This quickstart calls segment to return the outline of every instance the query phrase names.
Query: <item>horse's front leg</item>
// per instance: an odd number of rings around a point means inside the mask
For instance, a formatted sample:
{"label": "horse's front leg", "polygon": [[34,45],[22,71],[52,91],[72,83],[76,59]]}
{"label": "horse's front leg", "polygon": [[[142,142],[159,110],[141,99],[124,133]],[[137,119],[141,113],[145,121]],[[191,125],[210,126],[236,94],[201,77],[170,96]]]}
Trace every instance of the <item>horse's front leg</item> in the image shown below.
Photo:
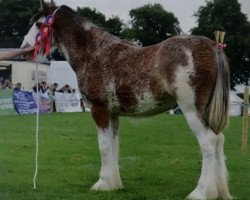
{"label": "horse's front leg", "polygon": [[94,115],[98,114],[94,112],[92,112],[94,118],[97,124],[98,134],[98,139],[101,158],[101,164],[100,177],[98,181],[96,182],[92,188],[92,190],[101,190],[105,191],[112,190],[116,190],[122,188],[122,185],[119,171],[118,160],[118,153],[119,149],[118,138],[118,130],[119,124],[118,117],[109,117],[109,119],[105,116],[100,117],[100,115],[104,115],[105,113],[106,112],[98,113],[99,117]]}

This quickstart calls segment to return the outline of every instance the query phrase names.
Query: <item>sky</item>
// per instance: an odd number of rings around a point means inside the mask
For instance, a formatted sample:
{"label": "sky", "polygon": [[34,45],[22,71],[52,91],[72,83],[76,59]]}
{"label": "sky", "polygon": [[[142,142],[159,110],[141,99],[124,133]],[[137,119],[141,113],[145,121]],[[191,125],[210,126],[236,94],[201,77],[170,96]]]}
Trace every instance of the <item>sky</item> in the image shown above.
{"label": "sky", "polygon": [[[132,9],[137,8],[146,4],[151,3],[159,3],[163,5],[164,9],[171,12],[175,14],[179,21],[181,29],[186,33],[192,28],[196,26],[196,18],[193,16],[200,6],[205,5],[205,0],[54,0],[58,6],[63,4],[72,7],[70,8],[85,7],[96,8],[96,10],[101,12],[108,18],[112,16],[112,15],[117,16],[125,22],[123,23],[128,23],[130,19],[129,15],[129,11]],[[242,12],[247,14],[249,21],[250,19],[250,0],[239,0],[242,6]]]}

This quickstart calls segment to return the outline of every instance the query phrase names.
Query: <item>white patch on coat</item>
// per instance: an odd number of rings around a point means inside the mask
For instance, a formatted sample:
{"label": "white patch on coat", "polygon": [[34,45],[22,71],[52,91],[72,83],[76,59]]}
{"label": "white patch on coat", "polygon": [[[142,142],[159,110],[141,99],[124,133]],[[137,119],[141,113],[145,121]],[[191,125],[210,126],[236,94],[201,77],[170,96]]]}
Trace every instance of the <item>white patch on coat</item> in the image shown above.
{"label": "white patch on coat", "polygon": [[153,109],[155,108],[155,102],[156,104],[155,98],[153,94],[150,90],[151,89],[147,89],[145,90],[139,94],[136,94],[137,101],[138,103],[137,110],[139,113],[143,113]]}
{"label": "white patch on coat", "polygon": [[195,100],[195,96],[194,91],[190,84],[190,76],[195,76],[195,72],[193,60],[192,56],[192,52],[188,50],[185,51],[188,59],[188,65],[184,66],[178,66],[175,72],[176,76],[175,82],[174,84],[174,88],[176,88],[176,91],[177,101],[186,102],[190,102],[188,103],[194,104]]}
{"label": "white patch on coat", "polygon": [[178,104],[186,118],[190,127],[197,139],[199,143],[201,150],[203,159],[202,162],[202,168],[200,177],[198,183],[197,187],[191,192],[187,198],[191,200],[202,199],[215,199],[219,197],[225,199],[232,200],[233,199],[229,192],[227,181],[228,172],[225,163],[225,159],[223,147],[224,145],[224,136],[221,132],[218,136],[210,129],[205,126],[199,116],[196,109],[194,103],[192,106],[189,102],[180,101]]}
{"label": "white patch on coat", "polygon": [[118,138],[113,135],[114,134],[112,130],[112,124],[113,123],[109,122],[109,126],[107,128],[103,129],[102,128],[98,128],[98,138],[99,146],[101,157],[101,164],[100,179],[94,185],[91,190],[102,190],[106,191],[109,190],[113,190],[122,188],[122,185],[119,171],[118,160]]}
{"label": "white patch on coat", "polygon": [[119,105],[119,100],[116,94],[116,87],[115,82],[116,81],[112,80],[107,84],[106,89],[107,96],[109,100],[109,108],[119,107],[120,103]]}
{"label": "white patch on coat", "polygon": [[191,37],[188,35],[182,34],[184,35],[181,35],[175,36],[181,39],[186,39]]}
{"label": "white patch on coat", "polygon": [[166,80],[166,79],[163,78],[162,80],[162,84],[164,91],[166,91],[172,96],[174,96],[174,92],[173,89],[170,88],[170,86]]}
{"label": "white patch on coat", "polygon": [[92,28],[96,26],[90,22],[86,21],[87,22],[82,23],[82,28],[83,26],[84,30],[88,31],[92,29]]}
{"label": "white patch on coat", "polygon": [[60,45],[62,52],[63,52],[66,59],[69,63],[70,65],[70,59],[68,51],[64,45]]}

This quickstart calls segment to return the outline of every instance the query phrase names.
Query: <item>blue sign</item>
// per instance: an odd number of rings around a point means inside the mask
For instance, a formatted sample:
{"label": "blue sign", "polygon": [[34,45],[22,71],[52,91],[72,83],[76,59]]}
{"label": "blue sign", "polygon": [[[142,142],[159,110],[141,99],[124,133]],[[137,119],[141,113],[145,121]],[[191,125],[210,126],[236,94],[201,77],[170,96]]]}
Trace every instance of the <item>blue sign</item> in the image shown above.
{"label": "blue sign", "polygon": [[18,90],[14,90],[13,95],[13,99],[16,110],[19,114],[35,114],[37,111],[37,106],[34,100],[33,96],[31,92],[22,91]]}

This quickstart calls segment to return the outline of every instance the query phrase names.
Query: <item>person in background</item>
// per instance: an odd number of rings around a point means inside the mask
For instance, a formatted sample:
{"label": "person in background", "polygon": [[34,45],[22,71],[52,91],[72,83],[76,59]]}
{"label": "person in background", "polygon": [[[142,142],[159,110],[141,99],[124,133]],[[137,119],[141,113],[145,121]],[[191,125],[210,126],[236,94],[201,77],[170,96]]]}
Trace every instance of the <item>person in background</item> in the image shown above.
{"label": "person in background", "polygon": [[[38,91],[41,93],[45,93],[47,89],[47,83],[45,82],[40,82],[42,83],[38,83]],[[37,92],[37,90],[36,83],[33,88],[32,88],[35,93]]]}
{"label": "person in background", "polygon": [[50,92],[53,96],[56,91],[57,91],[58,85],[57,83],[54,83],[50,85],[49,88],[49,94]]}
{"label": "person in background", "polygon": [[22,87],[21,83],[17,83],[14,89],[14,93],[15,92],[21,91],[21,87]]}
{"label": "person in background", "polygon": [[56,111],[55,102],[54,96],[56,91],[57,91],[58,85],[58,83],[54,83],[50,85],[48,90],[47,91],[48,94],[51,100],[51,104],[52,102],[51,107],[52,107],[51,110],[55,112]]}
{"label": "person in background", "polygon": [[46,82],[44,81],[42,81],[41,84],[41,92],[44,93],[47,91],[48,87]]}
{"label": "person in background", "polygon": [[12,89],[13,87],[12,82],[10,80],[6,79],[3,86],[3,89]]}
{"label": "person in background", "polygon": [[71,89],[69,85],[67,84],[64,86],[59,90],[58,91],[58,92],[65,93],[71,93]]}
{"label": "person in background", "polygon": [[[33,89],[34,92],[37,93],[37,88],[36,84],[35,84],[32,89]],[[38,89],[40,93],[41,84],[39,83],[38,83]]]}

